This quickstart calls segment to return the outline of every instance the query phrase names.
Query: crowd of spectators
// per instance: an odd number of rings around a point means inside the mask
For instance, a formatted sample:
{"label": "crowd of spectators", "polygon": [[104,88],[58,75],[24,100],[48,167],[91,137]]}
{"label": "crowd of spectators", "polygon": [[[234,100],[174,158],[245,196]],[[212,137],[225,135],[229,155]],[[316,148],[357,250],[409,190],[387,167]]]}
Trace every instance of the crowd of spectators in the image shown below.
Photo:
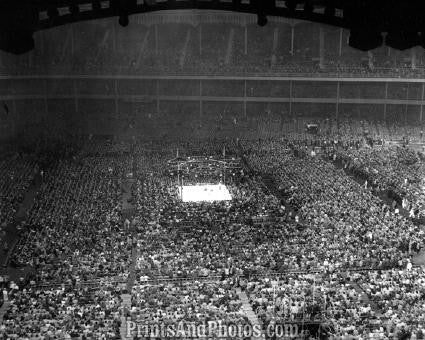
{"label": "crowd of spectators", "polygon": [[[9,297],[11,303],[0,332],[11,337],[79,337],[118,336],[122,315],[132,322],[163,323],[221,321],[227,324],[253,322],[242,307],[239,290],[245,293],[260,324],[317,322],[329,325],[329,331],[360,339],[373,338],[386,339],[393,335],[424,338],[424,273],[422,267],[413,267],[412,257],[423,249],[425,231],[380,199],[371,185],[358,182],[335,164],[342,158],[346,161],[358,159],[381,172],[373,180],[380,186],[398,185],[405,190],[420,178],[421,158],[404,148],[368,146],[363,130],[377,128],[371,124],[325,123],[323,135],[294,134],[283,139],[247,140],[141,141],[119,142],[89,138],[79,152],[45,169],[40,189],[22,227],[21,241],[13,254],[13,263],[33,266],[36,270],[31,284],[24,289],[12,290]],[[226,185],[232,197],[231,201],[207,203],[183,203],[179,195],[178,186],[179,180],[189,183],[216,181]],[[122,213],[123,179],[131,180],[134,215],[127,229]],[[133,278],[130,306],[124,309],[120,295],[124,292],[120,283],[128,283]],[[419,205],[421,195],[411,189],[404,199]],[[264,178],[273,180],[276,191],[271,191]],[[344,131],[344,138],[332,131]],[[95,290],[85,286],[93,282]],[[394,184],[393,178],[402,178]]]}
{"label": "crowd of spectators", "polygon": [[[284,215],[279,201],[273,196],[264,192],[258,179],[250,178],[240,170],[235,173],[233,169],[226,168],[224,176],[220,177],[224,181],[232,196],[232,202],[198,203],[182,203],[177,189],[171,186],[177,186],[178,175],[176,173],[170,178],[167,168],[147,169],[146,165],[164,165],[172,153],[163,155],[162,162],[157,158],[162,156],[156,153],[152,153],[150,158],[146,152],[137,163],[141,165],[137,178],[137,189],[135,193],[138,213],[136,219],[145,225],[143,232],[145,237],[137,242],[140,252],[137,268],[140,275],[152,277],[156,275],[175,276],[195,276],[220,275],[226,272],[240,270],[246,266],[262,266],[261,261],[254,265],[245,260],[237,258],[237,265],[229,257],[239,245],[235,245],[232,234],[246,235],[247,243],[250,236],[250,232],[253,226],[246,223],[254,216],[261,215]],[[180,157],[193,148],[194,144],[181,144],[179,150]],[[266,256],[265,244],[257,248],[258,254],[262,253]],[[213,144],[209,147],[200,147],[204,150],[211,150],[215,148]],[[188,175],[183,172],[180,176],[184,182]],[[166,146],[162,141],[161,145],[165,150]],[[221,165],[217,170],[221,172]]]}
{"label": "crowd of spectators", "polygon": [[17,265],[30,265],[37,268],[37,281],[48,281],[71,282],[94,279],[100,276],[116,276],[122,279],[127,277],[133,239],[121,227],[121,181],[125,174],[131,171],[131,161],[127,155],[115,155],[89,156],[82,154],[72,158],[61,161],[54,167],[45,171],[43,182],[35,198],[34,204],[28,213],[22,228],[21,242],[14,253],[13,260]]}
{"label": "crowd of spectators", "polygon": [[95,288],[83,287],[73,287],[63,286],[40,289],[36,287],[29,287],[19,290],[13,291],[10,297],[11,303],[0,327],[0,337],[7,339],[69,339],[74,338],[97,339],[119,339],[122,312],[121,297],[121,288],[114,284],[104,282]]}
{"label": "crowd of spectators", "polygon": [[396,269],[381,271],[372,270],[339,274],[324,275],[319,273],[289,274],[276,278],[260,278],[248,281],[245,287],[255,312],[262,321],[265,329],[270,325],[298,322],[327,320],[330,330],[330,334],[337,334],[342,337],[358,339],[423,339],[425,329],[423,320],[424,300],[423,296],[424,290],[423,286],[424,274],[421,268],[411,268],[407,270]]}
{"label": "crowd of spectators", "polygon": [[[339,141],[335,135],[332,141],[325,137],[316,141],[306,139],[278,141],[244,142],[246,156],[256,171],[272,173],[280,188],[311,227],[310,234],[318,233],[317,241],[322,242],[320,248],[325,247],[328,257],[324,262],[333,263],[332,254],[335,249],[344,250],[335,254],[336,267],[350,257],[348,267],[356,266],[357,255],[361,266],[367,264],[371,269],[352,275],[352,281],[359,283],[376,306],[372,307],[363,303],[356,289],[339,285],[334,290],[336,297],[327,296],[328,307],[324,306],[323,310],[341,334],[367,338],[389,338],[393,336],[400,338],[423,337],[423,322],[421,318],[424,309],[423,281],[424,277],[423,268],[412,268],[410,256],[423,247],[424,231],[375,196],[371,186],[357,182],[331,163],[340,154],[356,155],[351,160],[365,159],[361,155],[369,153],[368,163],[363,167],[368,167],[373,175],[389,181],[400,176],[397,166],[409,169],[412,175],[416,173],[420,163],[419,156],[405,148],[392,147],[391,152],[381,147],[372,151],[365,141]],[[278,282],[278,288],[273,288],[271,282],[267,279],[261,282],[253,298],[260,317],[268,322],[283,317],[296,318],[300,311],[308,314],[308,294],[292,295],[288,295],[297,302],[288,305],[288,296],[282,309],[275,306],[276,297],[284,300],[285,285]],[[316,144],[325,149],[331,149],[335,158],[323,159],[309,152]],[[307,283],[309,279],[297,277],[291,284],[291,289],[302,286],[302,282]],[[329,282],[315,284],[318,289],[327,290]],[[400,178],[400,183],[406,185],[414,181],[410,178],[406,181]],[[314,243],[314,235],[307,243],[310,250]],[[395,269],[380,271],[374,269],[381,266]],[[417,199],[421,197],[418,191],[410,196]],[[372,171],[376,164],[383,165],[376,171]],[[410,301],[411,309],[405,303],[400,301]],[[407,198],[403,205],[408,205]],[[409,172],[405,170],[404,177]]]}
{"label": "crowd of spectators", "polygon": [[[355,286],[360,281],[354,273],[351,284],[341,273],[356,268],[364,268],[371,276],[381,272],[376,269],[395,268],[401,273],[411,266],[411,256],[423,247],[423,231],[404,218],[396,214],[369,191],[325,160],[306,157],[309,153],[303,152],[304,145],[311,146],[312,142],[301,140],[285,141],[242,142],[248,161],[257,172],[267,172],[275,175],[281,190],[291,193],[289,200],[299,212],[306,225],[288,223],[285,218],[274,224],[275,230],[266,226],[250,226],[247,215],[231,226],[229,219],[220,224],[219,205],[208,205],[208,217],[203,219],[205,206],[187,204],[173,209],[178,203],[177,194],[169,190],[172,181],[160,166],[174,152],[164,153],[162,162],[158,153],[150,151],[151,163],[148,155],[143,155],[143,170],[139,174],[143,179],[142,199],[138,199],[139,204],[143,202],[142,212],[149,227],[145,230],[146,240],[139,242],[138,275],[141,282],[157,277],[181,278],[219,275],[223,277],[236,273],[242,276],[263,275],[264,279],[248,279],[245,285],[252,296],[252,303],[261,321],[266,325],[272,320],[326,318],[332,322],[336,329],[346,335],[383,338],[396,334],[422,334],[421,323],[417,323],[412,316],[400,322],[379,313],[379,308],[374,308]],[[308,271],[317,269],[334,274],[321,282],[313,283],[313,276],[296,274],[283,276],[278,288],[277,299],[282,303],[282,307],[276,307],[276,298],[266,273],[286,272],[292,269]],[[342,149],[361,149],[365,144],[358,134],[358,140],[338,141]],[[237,179],[227,183],[234,196],[231,205],[239,204],[234,186],[242,186]],[[266,214],[285,216],[284,207],[275,201],[276,209],[269,210]],[[257,183],[250,181],[243,197],[255,202],[255,198],[246,193],[255,189]],[[193,146],[179,145],[179,155],[185,154],[185,147],[193,153]],[[149,211],[160,211],[160,217],[155,221]],[[419,307],[414,311],[421,310],[422,297],[417,293]],[[232,216],[236,211],[230,208],[225,215]],[[252,250],[247,259],[245,247]],[[294,301],[286,308],[288,297]],[[317,145],[327,145],[321,138]],[[242,211],[254,212],[250,206]],[[236,145],[229,145],[228,150],[236,149]],[[300,285],[299,295],[293,288]],[[163,143],[156,149],[167,149]],[[215,153],[219,152],[221,146],[215,146]],[[419,281],[423,272],[416,272]],[[151,170],[147,164],[157,164]],[[314,285],[317,289],[317,293],[311,293]],[[219,221],[218,231],[213,227]],[[203,152],[214,149],[204,147]],[[235,235],[241,242],[235,242]]]}
{"label": "crowd of spectators", "polygon": [[[372,69],[365,66],[359,66],[341,62],[334,64],[330,62],[321,66],[315,61],[298,61],[295,57],[288,61],[282,58],[275,65],[270,62],[271,57],[263,61],[250,62],[249,56],[243,55],[235,63],[226,63],[212,59],[196,58],[191,59],[191,55],[184,59],[184,64],[172,54],[164,52],[151,57],[139,64],[127,58],[115,58],[117,63],[112,63],[110,59],[107,63],[95,63],[89,60],[83,63],[77,62],[71,69],[65,68],[60,64],[47,67],[49,72],[83,74],[93,75],[104,74],[134,75],[136,73],[147,75],[225,75],[229,74],[238,75],[290,76],[295,77],[305,76],[314,77],[329,76],[333,77],[358,78],[367,77],[378,78],[382,77],[399,78],[423,78],[425,74],[425,68],[421,67],[417,68],[406,67],[394,68],[375,67]],[[22,67],[13,72],[13,69],[8,69],[8,75],[11,71],[15,74],[22,75]],[[123,64],[123,60],[128,60],[128,64]]]}
{"label": "crowd of spectators", "polygon": [[254,168],[261,172],[267,171],[273,173],[280,189],[288,195],[288,200],[299,212],[303,220],[307,221],[310,229],[308,246],[309,252],[317,245],[315,256],[319,256],[320,252],[324,250],[324,257],[321,262],[326,259],[330,266],[342,267],[347,266],[374,266],[384,267],[407,261],[409,257],[409,252],[413,249],[419,250],[422,246],[423,236],[424,231],[405,218],[395,213],[369,190],[365,190],[363,186],[330,163],[318,157],[306,157],[304,153],[290,143],[273,141],[257,143],[247,142],[244,147],[248,149],[248,157]]}
{"label": "crowd of spectators", "polygon": [[403,330],[407,333],[417,330],[418,339],[425,337],[424,302],[425,285],[424,287],[425,274],[422,267],[410,267],[406,270],[401,270],[395,269],[384,271],[373,271],[358,273],[354,279],[361,286],[364,291],[370,298],[371,303],[376,304],[376,309],[378,313],[376,324],[385,325],[386,332],[396,329]]}
{"label": "crowd of spectators", "polygon": [[[218,282],[198,282],[200,281],[178,283],[170,282],[159,284],[140,283],[133,287],[132,296],[132,304],[131,309],[127,312],[131,320],[137,324],[154,327],[162,324],[174,326],[181,323],[194,325],[195,329],[200,325],[208,325],[209,322],[216,322],[226,326],[231,324],[236,325],[244,325],[250,323],[242,308],[242,304],[238,297],[234,283],[228,280]],[[188,337],[188,330],[184,329]],[[210,336],[214,336],[210,332]]]}
{"label": "crowd of spectators", "polygon": [[6,156],[0,160],[0,225],[3,229],[5,227],[14,220],[18,207],[23,200],[26,192],[29,187],[34,176],[35,166],[30,157],[26,155],[11,154]]}
{"label": "crowd of spectators", "polygon": [[419,154],[412,150],[403,146],[397,145],[387,145],[383,146],[377,146],[355,150],[351,149],[345,150],[339,150],[336,154],[336,160],[341,161],[346,169],[355,173],[366,181],[378,191],[388,193],[389,196],[395,200],[398,206],[408,211],[410,217],[415,218],[422,218],[425,213],[425,198],[423,193],[424,183],[423,184],[424,165],[423,160]]}

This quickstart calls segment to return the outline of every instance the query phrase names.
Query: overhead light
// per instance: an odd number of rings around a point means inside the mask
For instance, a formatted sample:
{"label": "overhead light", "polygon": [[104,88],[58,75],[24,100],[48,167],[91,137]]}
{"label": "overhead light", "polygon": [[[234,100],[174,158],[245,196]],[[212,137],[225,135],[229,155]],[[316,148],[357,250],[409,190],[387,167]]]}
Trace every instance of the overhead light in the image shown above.
{"label": "overhead light", "polygon": [[33,32],[29,30],[21,29],[11,29],[6,32],[0,35],[0,50],[1,50],[18,55],[26,53],[34,49],[35,43],[33,36]]}
{"label": "overhead light", "polygon": [[258,26],[263,27],[267,25],[268,21],[267,16],[265,15],[258,14],[257,17],[257,22]]}
{"label": "overhead light", "polygon": [[129,16],[127,15],[121,15],[119,18],[119,25],[123,27],[127,27],[129,24]]}
{"label": "overhead light", "polygon": [[256,0],[255,3],[257,15],[257,24],[261,27],[262,27],[266,26],[268,22],[267,15],[268,14],[272,14],[276,7],[274,0]]}

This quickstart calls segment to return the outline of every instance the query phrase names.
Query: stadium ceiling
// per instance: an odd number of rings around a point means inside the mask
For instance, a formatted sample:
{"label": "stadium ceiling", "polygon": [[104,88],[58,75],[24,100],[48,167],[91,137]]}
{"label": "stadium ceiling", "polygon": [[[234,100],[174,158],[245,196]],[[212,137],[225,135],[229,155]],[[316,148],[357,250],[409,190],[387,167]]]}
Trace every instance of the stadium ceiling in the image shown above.
{"label": "stadium ceiling", "polygon": [[17,54],[28,52],[34,48],[33,32],[61,25],[88,20],[93,20],[110,17],[118,17],[120,25],[127,26],[130,22],[129,17],[133,14],[169,10],[189,9],[230,11],[256,14],[260,26],[266,26],[268,16],[277,16],[312,21],[346,28],[350,30],[350,46],[366,51],[379,47],[384,43],[393,48],[403,50],[419,45],[425,47],[425,0],[420,1],[414,0],[0,0],[0,49]]}

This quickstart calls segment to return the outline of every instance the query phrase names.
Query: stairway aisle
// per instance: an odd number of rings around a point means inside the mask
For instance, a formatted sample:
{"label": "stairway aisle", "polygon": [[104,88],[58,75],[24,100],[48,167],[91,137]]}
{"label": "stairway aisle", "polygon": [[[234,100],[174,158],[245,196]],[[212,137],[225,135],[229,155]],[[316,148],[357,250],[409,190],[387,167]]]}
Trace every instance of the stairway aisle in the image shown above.
{"label": "stairway aisle", "polygon": [[129,270],[129,275],[127,281],[127,292],[130,294],[136,278],[135,276],[135,272],[138,255],[138,249],[136,244],[133,244],[132,252],[131,256],[132,256],[131,262]]}
{"label": "stairway aisle", "polygon": [[[131,340],[134,338],[131,336],[127,336],[127,321],[129,321],[126,316],[125,310],[131,310],[131,293],[135,280],[135,271],[138,254],[137,244],[136,244],[134,239],[133,240],[130,268],[126,286],[127,292],[121,295],[122,301],[122,305],[123,315],[121,316],[121,320],[120,333],[121,339]],[[134,155],[134,150],[132,150],[132,168],[133,178],[135,177],[137,169],[137,161]],[[128,190],[128,194],[131,195],[131,183],[129,183]],[[133,236],[134,237],[134,230],[132,230]]]}
{"label": "stairway aisle", "polygon": [[18,225],[25,220],[30,210],[32,209],[36,195],[41,186],[41,182],[35,180],[30,186],[25,194],[24,198],[22,202],[19,206],[16,213],[14,218],[14,222],[8,225],[5,229],[6,235],[3,240],[3,242],[9,245],[8,251],[4,257],[0,261],[0,265],[4,267],[8,267],[9,260],[12,253],[19,240]]}
{"label": "stairway aisle", "polygon": [[382,312],[378,307],[374,301],[370,300],[369,296],[367,295],[365,291],[359,284],[352,282],[351,285],[361,297],[362,301],[366,304],[370,304],[371,308],[375,311],[375,313],[379,315],[383,313]]}
{"label": "stairway aisle", "polygon": [[[297,212],[292,205],[288,204],[288,198],[278,187],[272,175],[264,173],[259,173],[254,170],[244,155],[244,151],[240,144],[237,148],[237,153],[246,169],[250,172],[261,177],[262,184],[267,191],[281,201],[281,202],[285,207],[286,212],[291,212],[291,216],[296,216]],[[300,219],[299,223],[303,224],[305,222]]]}
{"label": "stairway aisle", "polygon": [[[120,333],[121,339],[132,340],[133,338],[132,336],[128,337],[127,330],[127,319],[125,315],[121,315],[121,320]],[[129,294],[123,294],[121,295],[122,301],[122,307],[123,311],[131,309],[131,295]]]}
{"label": "stairway aisle", "polygon": [[10,301],[5,301],[7,302],[4,302],[0,309],[0,326],[3,322],[3,320],[4,316],[8,309],[10,305]]}
{"label": "stairway aisle", "polygon": [[[242,308],[244,313],[247,315],[248,319],[253,327],[258,327],[262,330],[261,323],[253,310],[248,298],[245,292],[241,291],[240,288],[237,288],[237,294],[242,304]],[[265,336],[263,332],[260,337],[252,337],[252,340],[265,340]]]}

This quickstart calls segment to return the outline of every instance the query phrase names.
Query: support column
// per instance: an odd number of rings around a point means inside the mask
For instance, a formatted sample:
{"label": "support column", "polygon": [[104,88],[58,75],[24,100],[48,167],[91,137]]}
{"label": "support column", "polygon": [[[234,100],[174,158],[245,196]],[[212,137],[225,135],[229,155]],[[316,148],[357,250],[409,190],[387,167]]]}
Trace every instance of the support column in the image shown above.
{"label": "support column", "polygon": [[247,118],[247,82],[245,78],[244,85],[244,117],[246,121]]}
{"label": "support column", "polygon": [[200,121],[202,121],[203,115],[203,102],[202,97],[203,93],[202,86],[202,80],[199,80],[199,95],[200,111]]}
{"label": "support column", "polygon": [[245,23],[244,34],[244,54],[247,55],[248,53],[248,33],[247,26]]}
{"label": "support column", "polygon": [[155,39],[155,55],[158,55],[159,48],[158,35],[158,24],[156,24],[154,25]]}
{"label": "support column", "polygon": [[199,55],[202,56],[202,24],[199,24]]}
{"label": "support column", "polygon": [[73,58],[75,51],[74,31],[74,26],[72,23],[70,27],[71,41],[71,54]]}
{"label": "support column", "polygon": [[404,117],[405,119],[405,123],[407,120],[408,104],[409,98],[409,92],[410,86],[408,82],[407,84],[406,98],[405,111]]}
{"label": "support column", "polygon": [[387,108],[388,92],[388,82],[386,82],[385,85],[385,95],[384,112],[384,120],[386,120],[387,114]]}
{"label": "support column", "polygon": [[156,105],[157,113],[157,117],[159,117],[160,113],[160,107],[159,90],[159,79],[157,79],[156,82]]}
{"label": "support column", "polygon": [[47,79],[45,79],[44,84],[44,99],[45,109],[46,119],[48,119],[49,108],[48,107],[48,90]]}
{"label": "support column", "polygon": [[114,54],[116,54],[117,50],[117,46],[116,29],[116,21],[114,20],[112,24],[112,31],[113,29],[112,36],[112,46]]}
{"label": "support column", "polygon": [[12,103],[13,107],[13,111],[14,115],[13,122],[14,133],[16,134],[17,131],[20,123],[20,116],[17,112],[16,104],[16,100],[14,98]]}
{"label": "support column", "polygon": [[[64,62],[65,61],[70,49],[71,49],[71,56],[73,56],[72,37],[72,31],[71,27],[73,26],[70,26],[67,31],[66,34],[65,38],[63,41],[63,45],[61,45],[61,53],[60,58],[61,62]],[[71,46],[71,47],[69,46],[70,44]]]}
{"label": "support column", "polygon": [[325,33],[323,27],[320,27],[319,32],[319,65],[320,69],[322,69],[324,68],[325,58]]}
{"label": "support column", "polygon": [[46,31],[42,30],[37,33],[40,34],[40,38],[41,44],[40,49],[42,58],[41,59],[41,64],[45,73],[45,74],[49,74],[49,70],[48,59],[46,56],[47,53],[48,55],[48,44],[46,47],[46,43],[45,32]]}
{"label": "support column", "polygon": [[277,61],[277,53],[279,42],[279,30],[276,26],[276,28],[274,28],[273,37],[273,45],[271,59],[271,64],[272,66],[276,65]]}
{"label": "support column", "polygon": [[412,69],[416,69],[417,67],[417,48],[415,47],[411,49],[411,67]]}
{"label": "support column", "polygon": [[367,52],[368,54],[368,67],[373,70],[374,68],[374,59],[373,52],[369,51]]}
{"label": "support column", "polygon": [[339,110],[340,94],[340,83],[338,80],[337,84],[337,88],[336,103],[336,118],[338,121],[339,114]]}
{"label": "support column", "polygon": [[339,46],[339,54],[340,58],[342,56],[343,40],[343,28],[340,28]]}
{"label": "support column", "polygon": [[422,83],[422,92],[421,99],[420,116],[420,121],[422,124],[423,120],[423,106],[425,90],[425,83]]}
{"label": "support column", "polygon": [[118,79],[115,79],[114,84],[115,103],[115,113],[117,117],[119,113],[118,96]]}
{"label": "support column", "polygon": [[80,112],[79,111],[79,106],[78,95],[79,97],[77,90],[76,81],[74,78],[73,83],[74,99],[75,114],[76,113]]}
{"label": "support column", "polygon": [[291,119],[292,117],[292,97],[293,87],[293,83],[294,82],[290,81],[290,86],[289,101],[289,112]]}
{"label": "support column", "polygon": [[291,48],[290,53],[293,57],[294,53],[294,41],[295,27],[292,23],[291,28]]}

